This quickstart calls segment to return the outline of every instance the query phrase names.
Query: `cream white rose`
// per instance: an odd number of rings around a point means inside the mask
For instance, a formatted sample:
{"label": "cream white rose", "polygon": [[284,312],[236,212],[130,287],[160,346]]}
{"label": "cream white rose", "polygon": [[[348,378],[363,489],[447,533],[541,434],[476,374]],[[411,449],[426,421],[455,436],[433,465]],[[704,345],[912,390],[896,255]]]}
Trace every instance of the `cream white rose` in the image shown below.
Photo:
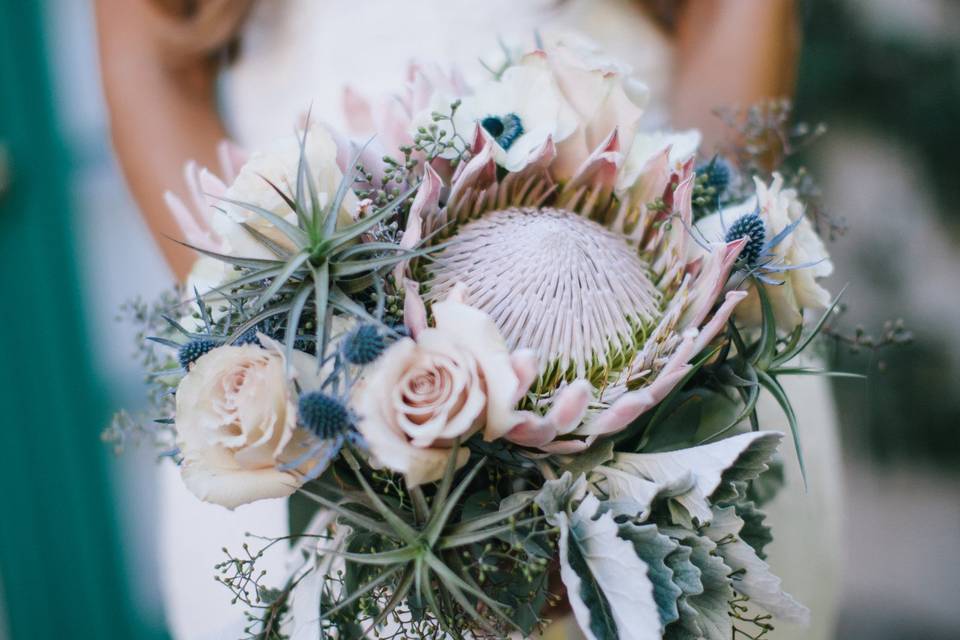
{"label": "cream white rose", "polygon": [[[783,177],[775,173],[770,186],[755,178],[757,196],[744,203],[704,218],[695,225],[704,238],[710,241],[723,239],[725,224],[727,229],[742,216],[758,210],[765,227],[767,242],[799,218],[798,226],[769,251],[774,257],[773,264],[802,267],[768,275],[773,280],[782,281],[782,285],[768,285],[766,289],[779,327],[787,332],[804,322],[803,311],[817,312],[825,310],[831,302],[831,294],[817,281],[832,274],[833,266],[824,244],[805,215],[805,208],[795,189],[783,189]],[[759,326],[761,319],[761,307],[759,297],[753,285],[747,285],[749,294],[736,308],[735,315],[739,321],[749,326]],[[696,242],[687,244],[697,252]]]}
{"label": "cream white rose", "polygon": [[678,170],[682,164],[696,154],[702,137],[699,131],[691,129],[683,131],[666,131],[640,132],[634,138],[625,155],[624,161],[617,177],[617,189],[620,194],[640,184],[641,178],[652,167],[657,158],[669,148],[668,167],[672,170]]}
{"label": "cream white rose", "polygon": [[[491,318],[481,311],[459,302],[448,300],[433,304],[435,327],[423,329],[415,339],[405,338],[393,344],[372,366],[355,397],[355,409],[359,417],[358,428],[366,441],[375,462],[406,476],[408,483],[416,485],[437,480],[442,476],[457,437],[461,442],[482,429],[486,440],[494,440],[506,434],[517,422],[514,406],[520,381],[512,366],[510,352]],[[465,447],[456,452],[458,466],[464,464],[470,455]]]}
{"label": "cream white rose", "polygon": [[554,171],[560,179],[571,177],[585,160],[616,130],[618,135],[620,149],[630,150],[644,108],[649,100],[649,91],[641,81],[634,77],[630,67],[607,55],[597,44],[575,33],[560,33],[546,38],[544,54],[524,57],[523,64],[546,65],[554,78],[565,101],[571,105],[577,115],[578,126],[573,134],[558,144],[558,159]]}
{"label": "cream white rose", "polygon": [[290,376],[299,376],[306,387],[314,387],[317,383],[311,377],[316,369],[316,359],[302,352],[294,352],[292,374],[288,373],[284,356],[279,346],[263,337],[268,349],[251,345],[218,347],[196,360],[178,387],[176,397],[176,422],[177,442],[182,455],[181,474],[188,489],[201,500],[232,508],[261,499],[283,497],[292,494],[302,482],[299,472],[278,470],[278,466],[303,452],[308,435],[297,427],[297,397]]}

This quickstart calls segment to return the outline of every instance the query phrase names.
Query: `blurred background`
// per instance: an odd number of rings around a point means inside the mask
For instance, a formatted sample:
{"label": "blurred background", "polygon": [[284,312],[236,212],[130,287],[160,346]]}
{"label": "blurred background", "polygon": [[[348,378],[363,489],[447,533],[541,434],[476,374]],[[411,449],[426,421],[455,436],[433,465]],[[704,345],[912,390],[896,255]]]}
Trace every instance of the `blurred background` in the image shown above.
{"label": "blurred background", "polygon": [[[0,638],[162,638],[167,636],[158,583],[156,489],[153,451],[130,451],[118,459],[98,439],[113,406],[136,410],[143,400],[140,370],[132,356],[133,328],[114,321],[120,304],[139,295],[147,299],[167,288],[171,277],[127,193],[112,155],[98,73],[91,6],[75,0],[0,0],[0,279],[3,283],[0,380],[0,398],[14,413],[3,417],[0,474],[5,489],[0,516]],[[814,0],[803,3],[804,40],[796,105],[799,119],[828,125],[829,133],[804,152],[804,161],[819,181],[825,210],[847,228],[829,246],[838,269],[831,290],[852,282],[837,333],[852,340],[858,327],[881,344],[884,321],[902,318],[915,337],[911,345],[886,348],[836,342],[829,353],[838,368],[870,374],[867,381],[836,382],[845,457],[845,555],[843,600],[837,639],[957,639],[960,626],[960,355],[960,184],[955,149],[960,142],[960,2],[949,0]],[[64,627],[80,619],[86,627]]]}

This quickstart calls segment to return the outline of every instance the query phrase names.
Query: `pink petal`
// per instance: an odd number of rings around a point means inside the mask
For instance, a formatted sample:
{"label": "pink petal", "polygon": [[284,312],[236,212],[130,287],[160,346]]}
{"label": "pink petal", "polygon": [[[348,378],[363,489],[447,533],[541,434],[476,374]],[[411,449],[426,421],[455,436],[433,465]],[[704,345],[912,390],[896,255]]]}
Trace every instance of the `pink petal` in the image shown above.
{"label": "pink petal", "polygon": [[371,105],[368,100],[352,87],[348,85],[343,90],[341,98],[343,110],[348,131],[355,135],[370,134],[377,130],[374,119]]}
{"label": "pink petal", "polygon": [[586,434],[605,434],[617,432],[623,429],[632,422],[655,403],[654,396],[645,388],[624,394],[609,407],[596,415],[580,432]]}
{"label": "pink petal", "polygon": [[696,346],[699,333],[698,329],[688,328],[683,332],[681,343],[674,350],[667,362],[659,372],[658,376],[667,375],[683,367],[696,354],[698,350]]}
{"label": "pink petal", "polygon": [[524,419],[509,431],[504,437],[509,441],[520,446],[540,448],[554,440],[557,435],[556,428],[544,418],[530,412],[523,412]]}
{"label": "pink petal", "polygon": [[647,387],[626,393],[617,400],[607,409],[599,413],[590,423],[579,429],[574,433],[595,437],[619,432],[628,426],[641,415],[655,406],[672,391],[672,390],[689,371],[689,365],[684,365],[678,369],[669,373],[659,375],[655,381]]}
{"label": "pink petal", "polygon": [[570,439],[572,440],[556,440],[548,444],[539,447],[542,451],[553,454],[561,455],[574,454],[579,453],[587,449],[592,445],[596,438],[592,436],[584,440]]}
{"label": "pink petal", "polygon": [[565,434],[574,430],[580,423],[586,413],[589,404],[592,398],[592,386],[587,380],[576,380],[558,392],[546,417],[556,428],[560,434]]}
{"label": "pink petal", "polygon": [[528,159],[528,163],[524,168],[525,171],[532,168],[537,169],[544,169],[550,166],[557,157],[557,148],[552,135],[548,135],[545,141],[536,149],[531,153]]}
{"label": "pink petal", "polygon": [[206,169],[202,169],[198,177],[199,187],[202,192],[202,206],[197,208],[205,224],[210,225],[211,219],[214,214],[213,206],[220,201],[226,196],[227,186],[215,175]]}
{"label": "pink petal", "polygon": [[412,249],[418,245],[422,238],[423,214],[432,212],[438,205],[442,182],[438,174],[430,165],[425,165],[424,176],[410,209],[406,228],[399,246],[404,249]]}
{"label": "pink petal", "polygon": [[583,164],[590,155],[590,150],[586,142],[586,134],[583,126],[578,126],[574,132],[557,145],[557,158],[550,168],[552,176],[558,180],[569,180]]}
{"label": "pink petal", "polygon": [[405,293],[404,308],[404,323],[411,336],[416,339],[420,332],[427,327],[427,317],[425,305],[418,291],[419,284],[410,280],[404,282]]}
{"label": "pink petal", "polygon": [[510,358],[511,365],[518,380],[518,384],[516,392],[512,401],[514,405],[525,395],[538,375],[539,369],[535,352],[529,349],[521,349],[511,353]]}
{"label": "pink petal", "polygon": [[597,147],[577,170],[565,189],[565,193],[570,193],[585,185],[594,188],[598,187],[604,191],[613,189],[623,156],[619,152],[619,141],[618,132],[615,128],[602,143]]}
{"label": "pink petal", "polygon": [[[453,181],[454,183],[449,200],[453,203],[463,191],[470,188],[481,190],[494,183],[496,179],[496,165],[494,159],[492,145],[481,143],[481,147],[478,153],[470,160],[459,167]],[[483,135],[479,135],[478,139],[483,141]]]}
{"label": "pink petal", "polygon": [[412,117],[406,106],[400,101],[394,98],[388,98],[381,108],[381,123],[378,129],[378,134],[391,153],[398,153],[401,146],[414,143],[410,132]]}
{"label": "pink petal", "polygon": [[742,300],[748,296],[748,291],[731,291],[726,294],[724,301],[720,307],[706,325],[704,325],[699,334],[697,340],[695,350],[697,353],[701,350],[723,329],[735,308]]}
{"label": "pink petal", "polygon": [[670,159],[671,145],[667,145],[661,152],[649,159],[641,172],[641,176],[638,184],[637,199],[638,204],[648,204],[663,195],[670,182],[671,174]]}
{"label": "pink petal", "polygon": [[222,140],[217,147],[217,154],[225,184],[232,184],[235,180],[241,169],[247,162],[249,158],[249,154],[244,148],[230,140]]}
{"label": "pink petal", "polygon": [[719,251],[714,251],[705,258],[702,270],[692,289],[690,301],[681,321],[681,327],[699,327],[703,322],[719,296],[727,281],[733,265],[746,243],[747,238],[740,238],[723,246]]}
{"label": "pink petal", "polygon": [[213,251],[219,251],[219,244],[213,241],[210,233],[199,224],[195,216],[179,197],[167,190],[163,196],[165,202],[187,243],[196,248]]}

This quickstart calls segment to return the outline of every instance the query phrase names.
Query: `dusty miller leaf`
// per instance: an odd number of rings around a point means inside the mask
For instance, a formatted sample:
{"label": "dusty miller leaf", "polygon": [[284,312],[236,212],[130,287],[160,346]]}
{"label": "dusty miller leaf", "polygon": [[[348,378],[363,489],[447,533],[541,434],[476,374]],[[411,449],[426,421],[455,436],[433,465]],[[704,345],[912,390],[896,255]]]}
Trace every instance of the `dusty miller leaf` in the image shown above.
{"label": "dusty miller leaf", "polygon": [[661,640],[661,624],[652,582],[646,578],[648,571],[646,563],[635,553],[633,544],[618,536],[618,527],[610,513],[605,513],[595,520],[600,504],[596,497],[587,495],[573,514],[557,514],[561,532],[560,549],[561,575],[578,624],[588,640]]}
{"label": "dusty miller leaf", "polygon": [[766,469],[766,463],[775,451],[782,435],[774,432],[751,432],[709,444],[670,452],[646,454],[618,453],[610,464],[597,468],[597,473],[604,476],[602,487],[611,498],[632,497],[648,509],[654,497],[663,493],[677,493],[675,500],[694,518],[702,524],[708,523],[712,515],[709,498],[737,497],[730,483],[754,478]]}
{"label": "dusty miller leaf", "polygon": [[715,507],[713,521],[703,530],[704,534],[717,543],[717,551],[724,561],[736,574],[732,584],[736,591],[750,598],[752,602],[780,619],[800,624],[809,624],[810,611],[782,589],[781,580],[772,573],[768,564],[760,558],[751,546],[742,540],[739,534],[745,523],[738,515],[733,507]]}

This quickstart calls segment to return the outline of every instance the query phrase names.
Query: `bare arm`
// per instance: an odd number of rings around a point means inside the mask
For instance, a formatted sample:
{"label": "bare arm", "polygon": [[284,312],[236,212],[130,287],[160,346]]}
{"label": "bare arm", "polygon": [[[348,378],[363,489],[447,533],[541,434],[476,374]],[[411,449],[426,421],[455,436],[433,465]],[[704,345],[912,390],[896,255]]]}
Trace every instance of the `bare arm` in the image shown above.
{"label": "bare arm", "polygon": [[[196,256],[192,251],[169,239],[180,238],[180,232],[164,203],[163,194],[168,188],[179,194],[185,190],[182,170],[186,160],[194,159],[204,166],[216,167],[216,146],[226,135],[215,104],[216,60],[205,45],[194,49],[176,44],[171,16],[164,14],[159,5],[164,3],[147,0],[95,0],[102,79],[109,112],[113,141],[119,161],[133,195],[174,274],[180,279],[186,275]],[[214,33],[208,40],[211,48],[219,34]],[[227,23],[223,28],[233,30]]]}
{"label": "bare arm", "polygon": [[795,0],[690,0],[684,4],[679,17],[677,34],[678,56],[678,76],[673,97],[675,125],[699,127],[704,133],[705,149],[710,150],[720,141],[725,133],[725,126],[712,112],[717,107],[746,107],[765,99],[793,95],[796,63],[800,42]]}

